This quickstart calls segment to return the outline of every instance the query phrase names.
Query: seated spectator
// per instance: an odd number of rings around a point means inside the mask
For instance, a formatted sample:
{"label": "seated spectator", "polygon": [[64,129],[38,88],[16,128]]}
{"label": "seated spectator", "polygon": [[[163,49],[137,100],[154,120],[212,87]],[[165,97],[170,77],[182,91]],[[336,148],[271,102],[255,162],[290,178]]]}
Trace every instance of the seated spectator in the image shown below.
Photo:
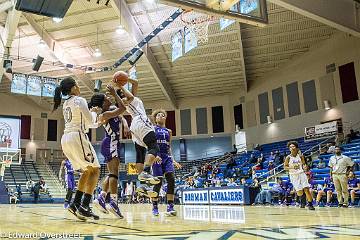
{"label": "seated spectator", "polygon": [[320,144],[319,147],[319,153],[322,154],[326,154],[328,150],[328,146],[323,144]]}
{"label": "seated spectator", "polygon": [[349,143],[353,140],[360,136],[360,135],[359,131],[355,131],[352,129],[350,129],[350,133],[346,135],[346,143]]}
{"label": "seated spectator", "polygon": [[247,186],[246,179],[245,178],[241,178],[240,183],[241,186]]}
{"label": "seated spectator", "polygon": [[48,192],[48,188],[43,177],[41,177],[40,182],[40,192],[42,192],[47,193]]}
{"label": "seated spectator", "polygon": [[12,188],[11,188],[8,194],[9,196],[9,200],[10,204],[14,203],[15,205],[18,201],[18,199],[17,195]]}
{"label": "seated spectator", "polygon": [[275,172],[274,167],[275,169],[274,161],[270,161],[268,166],[268,170],[270,173],[270,175],[273,175]]}
{"label": "seated spectator", "polygon": [[281,202],[282,197],[283,199],[284,191],[281,186],[282,182],[280,178],[277,178],[277,183],[273,185],[271,189],[265,190],[261,190],[256,197],[255,202],[255,204],[259,204],[272,205],[272,196],[276,194],[280,195],[279,196],[279,203],[281,203]]}
{"label": "seated spectator", "polygon": [[262,158],[258,158],[258,160],[256,164],[251,168],[254,170],[262,170],[263,168],[263,163]]}
{"label": "seated spectator", "polygon": [[271,152],[267,159],[269,162],[272,161],[274,161],[275,157],[274,152]]}
{"label": "seated spectator", "polygon": [[305,157],[305,161],[307,165],[308,166],[310,167],[308,168],[312,168],[313,166],[313,160],[311,156],[312,155],[306,155]]}
{"label": "seated spectator", "polygon": [[289,181],[283,181],[281,186],[282,186],[283,191],[284,195],[283,205],[287,205],[291,204],[293,198],[296,194],[296,192],[293,187],[292,183]]}
{"label": "seated spectator", "polygon": [[335,142],[330,143],[328,144],[328,148],[327,153],[335,153]]}
{"label": "seated spectator", "polygon": [[254,150],[261,151],[262,151],[262,147],[258,144],[256,144],[254,148]]}
{"label": "seated spectator", "polygon": [[251,154],[249,159],[249,163],[251,164],[255,164],[257,162],[257,158],[253,155],[255,154]]}
{"label": "seated spectator", "polygon": [[353,207],[355,203],[355,198],[356,194],[360,195],[360,180],[356,178],[356,177],[353,171],[350,171],[348,175],[348,188],[350,195],[351,201],[349,207]]}
{"label": "seated spectator", "polygon": [[236,182],[235,182],[234,178],[231,178],[229,182],[228,181],[227,186],[231,187],[236,186],[237,186]]}
{"label": "seated spectator", "polygon": [[31,176],[30,178],[26,183],[26,190],[32,192],[33,190],[34,184],[35,184],[33,180],[32,182]]}
{"label": "seated spectator", "polygon": [[234,157],[231,156],[231,158],[227,164],[227,169],[230,169],[234,167],[235,165],[236,167],[236,162],[234,158]]}
{"label": "seated spectator", "polygon": [[280,154],[279,150],[276,150],[274,156],[274,165],[277,166],[281,164],[282,164],[280,160]]}
{"label": "seated spectator", "polygon": [[21,189],[21,185],[19,185],[21,184],[17,185],[16,189],[18,198],[21,200],[22,190]]}
{"label": "seated spectator", "polygon": [[322,185],[318,185],[317,188],[317,190],[316,205],[318,205],[318,207],[322,197],[326,195],[326,206],[329,207],[330,207],[331,203],[331,201],[335,188],[331,178],[327,178],[326,180],[325,178],[325,182],[323,186]]}
{"label": "seated spectator", "polygon": [[319,164],[318,162],[317,166],[318,169],[322,169],[326,168],[326,164],[323,160],[323,157],[319,156]]}

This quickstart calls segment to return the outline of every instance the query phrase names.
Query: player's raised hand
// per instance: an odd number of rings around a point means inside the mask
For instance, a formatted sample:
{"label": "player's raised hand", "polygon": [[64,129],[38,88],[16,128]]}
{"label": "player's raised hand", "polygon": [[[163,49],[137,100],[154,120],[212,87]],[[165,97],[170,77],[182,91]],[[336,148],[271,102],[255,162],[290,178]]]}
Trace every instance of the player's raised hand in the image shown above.
{"label": "player's raised hand", "polygon": [[162,159],[158,156],[157,156],[154,161],[154,163],[161,164],[162,163]]}
{"label": "player's raised hand", "polygon": [[181,169],[182,167],[182,165],[174,160],[173,162],[174,166],[178,169]]}
{"label": "player's raised hand", "polygon": [[116,92],[113,86],[112,85],[108,85],[106,86],[107,92],[107,93],[111,95],[112,96],[116,96],[117,93]]}

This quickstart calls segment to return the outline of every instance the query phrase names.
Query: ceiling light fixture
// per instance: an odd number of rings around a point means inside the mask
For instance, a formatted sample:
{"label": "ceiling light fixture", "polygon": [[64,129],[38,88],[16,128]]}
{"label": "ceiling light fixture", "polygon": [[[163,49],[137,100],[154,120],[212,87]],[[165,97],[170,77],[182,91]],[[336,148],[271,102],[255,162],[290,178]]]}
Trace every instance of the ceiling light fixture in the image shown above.
{"label": "ceiling light fixture", "polygon": [[126,31],[122,25],[119,25],[116,30],[116,33],[120,35],[125,33]]}
{"label": "ceiling light fixture", "polygon": [[53,17],[52,19],[55,23],[59,23],[62,22],[63,18]]}
{"label": "ceiling light fixture", "polygon": [[119,25],[116,30],[116,33],[120,35],[125,33],[126,31],[123,25],[122,26],[122,21],[121,16],[122,18],[121,3],[120,5],[119,12],[120,10],[119,17]]}
{"label": "ceiling light fixture", "polygon": [[93,54],[94,57],[101,57],[102,55],[102,54],[99,48],[96,48]]}
{"label": "ceiling light fixture", "polygon": [[99,30],[97,26],[97,29],[96,40],[97,38],[96,43],[96,48],[94,53],[93,54],[94,57],[98,57],[102,56],[102,54],[99,48],[98,35],[99,37]]}

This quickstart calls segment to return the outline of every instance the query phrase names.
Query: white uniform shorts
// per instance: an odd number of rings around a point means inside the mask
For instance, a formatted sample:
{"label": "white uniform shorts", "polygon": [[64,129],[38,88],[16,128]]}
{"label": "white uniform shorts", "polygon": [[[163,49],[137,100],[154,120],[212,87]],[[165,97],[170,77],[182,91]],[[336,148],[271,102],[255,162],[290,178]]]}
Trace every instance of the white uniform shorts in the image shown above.
{"label": "white uniform shorts", "polygon": [[309,187],[310,187],[310,185],[307,178],[306,174],[303,171],[302,173],[296,174],[290,174],[290,180],[293,185],[294,189],[297,191],[303,190],[304,188]]}
{"label": "white uniform shorts", "polygon": [[140,116],[133,118],[131,123],[130,130],[132,134],[132,139],[134,143],[136,143],[141,146],[146,147],[147,147],[145,143],[143,141],[144,137],[150,132],[155,130],[154,129],[152,125],[148,119],[145,120]]}
{"label": "white uniform shorts", "polygon": [[78,131],[80,132],[74,132],[64,133],[61,140],[62,149],[66,157],[69,159],[75,170],[81,169],[85,169],[89,166],[96,167],[100,167],[97,157],[96,153],[87,136],[85,133]]}

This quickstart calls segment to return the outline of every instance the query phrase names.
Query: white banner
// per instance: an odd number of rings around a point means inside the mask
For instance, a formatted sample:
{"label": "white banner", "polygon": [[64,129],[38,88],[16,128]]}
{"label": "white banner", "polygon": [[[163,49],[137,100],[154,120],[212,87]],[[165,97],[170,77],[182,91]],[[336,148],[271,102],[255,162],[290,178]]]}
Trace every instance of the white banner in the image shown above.
{"label": "white banner", "polygon": [[232,188],[228,188],[226,189],[213,189],[209,190],[210,202],[210,204],[244,204],[244,193],[243,188],[238,188],[230,189]]}
{"label": "white banner", "polygon": [[337,121],[332,121],[334,122],[330,122],[314,126],[308,127],[305,128],[305,140],[312,140],[330,137],[336,135],[338,131],[337,125]]}
{"label": "white banner", "polygon": [[209,202],[209,191],[207,190],[184,190],[182,193],[182,204],[208,204]]}

